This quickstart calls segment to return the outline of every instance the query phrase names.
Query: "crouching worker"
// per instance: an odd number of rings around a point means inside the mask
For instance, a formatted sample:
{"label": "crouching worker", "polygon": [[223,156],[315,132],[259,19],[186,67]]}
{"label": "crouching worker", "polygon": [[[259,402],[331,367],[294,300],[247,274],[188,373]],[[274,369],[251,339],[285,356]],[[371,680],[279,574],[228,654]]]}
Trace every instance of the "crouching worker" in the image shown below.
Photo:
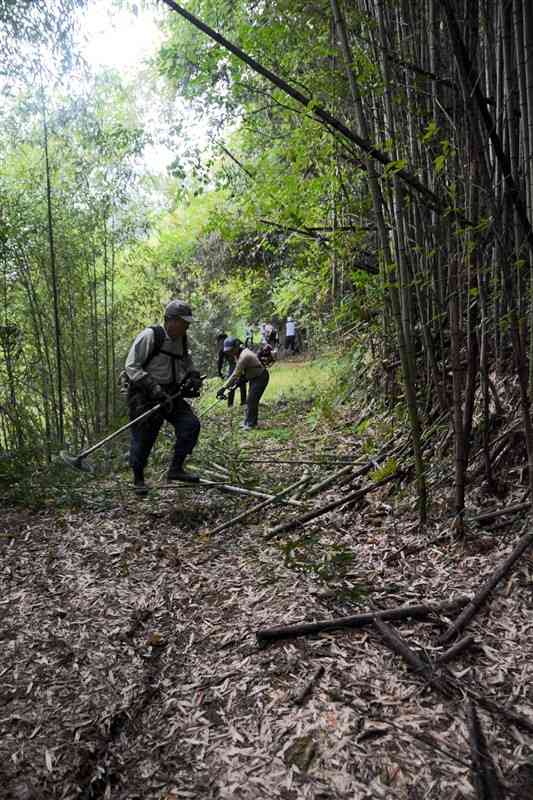
{"label": "crouching worker", "polygon": [[236,387],[243,379],[249,383],[249,391],[246,406],[246,417],[242,426],[245,430],[257,427],[259,402],[269,382],[269,375],[268,371],[253,351],[242,346],[241,342],[236,337],[228,337],[224,342],[224,352],[236,361],[235,368],[228,379],[217,393],[217,397],[224,399],[226,391]]}
{"label": "crouching worker", "polygon": [[[131,421],[150,408],[161,403],[161,408],[131,428],[130,465],[133,471],[135,492],[143,496],[149,491],[144,479],[144,471],[151,451],[164,421],[169,422],[175,429],[175,441],[173,458],[166,479],[193,482],[197,482],[199,478],[185,469],[184,462],[197,443],[200,430],[200,423],[189,404],[180,396],[173,398],[176,393],[190,397],[199,395],[202,380],[199,373],[195,371],[188,349],[186,332],[193,319],[190,307],[182,301],[175,300],[166,305],[164,324],[146,328],[137,335],[127,356],[125,370],[129,380],[128,401],[129,417]],[[179,385],[189,373],[186,391],[178,389]]]}

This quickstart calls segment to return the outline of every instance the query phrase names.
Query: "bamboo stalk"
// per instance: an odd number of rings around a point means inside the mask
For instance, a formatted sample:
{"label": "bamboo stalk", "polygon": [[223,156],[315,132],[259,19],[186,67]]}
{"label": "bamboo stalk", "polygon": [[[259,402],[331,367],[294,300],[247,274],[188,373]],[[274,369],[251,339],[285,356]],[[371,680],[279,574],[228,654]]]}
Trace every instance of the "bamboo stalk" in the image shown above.
{"label": "bamboo stalk", "polygon": [[331,502],[318,509],[314,509],[294,519],[279,524],[270,530],[265,538],[269,540],[274,537],[283,532],[289,531],[347,503],[351,503],[359,499],[368,493],[374,491],[394,479],[400,477],[404,473],[395,472],[394,474],[387,477],[378,482],[349,493],[341,498]]}
{"label": "bamboo stalk", "polygon": [[435,604],[422,604],[398,607],[386,610],[367,612],[355,615],[310,623],[306,623],[262,629],[256,632],[256,637],[259,644],[264,645],[268,642],[290,637],[313,634],[344,628],[359,628],[373,623],[376,617],[387,620],[422,619],[432,614],[452,612],[468,604],[468,597],[459,597],[453,600]]}
{"label": "bamboo stalk", "polygon": [[473,781],[479,800],[504,800],[505,794],[500,783],[494,763],[489,751],[486,739],[474,703],[470,700],[467,704],[467,716],[470,738],[472,774]]}
{"label": "bamboo stalk", "polygon": [[[285,488],[285,489],[261,503],[248,509],[235,517],[223,523],[211,531],[210,534],[213,535],[226,529],[239,521],[264,508],[271,503],[280,499],[306,482],[307,482],[307,475],[305,478]],[[293,503],[298,501],[292,501]]]}
{"label": "bamboo stalk", "polygon": [[485,697],[475,690],[463,685],[445,668],[436,673],[427,666],[411,649],[402,637],[395,631],[390,635],[391,627],[383,625],[383,618],[381,614],[379,619],[374,618],[374,623],[391,649],[403,657],[408,665],[418,674],[433,688],[448,699],[450,695],[457,696],[466,694],[484,708],[497,715],[504,717],[508,722],[533,734],[533,722],[528,718],[500,705],[489,698]]}
{"label": "bamboo stalk", "polygon": [[[276,499],[276,495],[269,494],[261,491],[246,489],[246,488],[200,478],[200,481],[188,483],[182,482],[153,484],[151,488],[155,489],[198,488],[198,486],[203,486],[207,488],[215,488],[225,493],[248,496],[263,498],[271,501]],[[304,506],[304,504],[295,500],[283,498],[278,498],[281,502],[300,507]]]}
{"label": "bamboo stalk", "polygon": [[468,519],[469,523],[475,522],[477,523],[487,521],[506,514],[513,514],[528,510],[531,506],[531,502],[524,502],[526,503],[517,504],[489,511]]}
{"label": "bamboo stalk", "polygon": [[459,616],[437,640],[437,644],[446,644],[458,633],[464,629],[469,622],[473,619],[492,591],[503,577],[507,575],[510,570],[525,551],[529,547],[533,544],[533,533],[530,532],[523,535],[510,555],[478,592]]}
{"label": "bamboo stalk", "polygon": [[467,635],[437,657],[436,662],[439,665],[445,664],[453,660],[464,651],[475,644],[475,640],[473,636]]}

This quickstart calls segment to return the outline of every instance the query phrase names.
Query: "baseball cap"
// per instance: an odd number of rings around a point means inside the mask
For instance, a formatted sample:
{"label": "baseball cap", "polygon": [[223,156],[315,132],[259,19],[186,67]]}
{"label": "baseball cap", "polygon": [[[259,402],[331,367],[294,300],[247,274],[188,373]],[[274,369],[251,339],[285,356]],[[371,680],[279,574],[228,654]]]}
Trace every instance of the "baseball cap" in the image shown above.
{"label": "baseball cap", "polygon": [[183,301],[179,300],[173,300],[165,307],[165,319],[175,319],[180,318],[187,322],[193,322],[193,319],[191,307]]}
{"label": "baseball cap", "polygon": [[227,352],[239,346],[240,342],[238,338],[234,337],[229,337],[225,339],[223,347],[224,352]]}

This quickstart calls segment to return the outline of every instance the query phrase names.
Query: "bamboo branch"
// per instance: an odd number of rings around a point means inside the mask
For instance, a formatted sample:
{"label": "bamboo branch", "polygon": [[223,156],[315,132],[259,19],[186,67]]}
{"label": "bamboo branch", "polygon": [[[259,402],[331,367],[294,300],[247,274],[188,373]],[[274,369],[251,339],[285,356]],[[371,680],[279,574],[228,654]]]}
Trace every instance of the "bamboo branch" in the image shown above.
{"label": "bamboo branch", "polygon": [[478,592],[459,616],[452,624],[437,640],[437,644],[447,644],[458,633],[464,629],[477,613],[492,591],[503,577],[507,575],[515,563],[533,542],[533,533],[526,533],[520,540],[510,555]]}
{"label": "bamboo branch", "polygon": [[392,651],[402,656],[409,665],[413,671],[421,675],[429,686],[435,689],[442,695],[449,698],[453,697],[453,692],[446,682],[439,678],[434,672],[428,662],[425,662],[416,655],[401,636],[381,618],[376,616],[374,620],[374,625],[381,635],[383,639]]}
{"label": "bamboo branch", "polygon": [[436,659],[436,664],[441,665],[445,664],[453,660],[464,651],[475,644],[474,636],[468,635],[453,645],[447,650],[441,653]]}
{"label": "bamboo branch", "polygon": [[[198,488],[198,486],[203,486],[207,488],[215,488],[224,493],[264,498],[270,501],[276,499],[276,495],[232,485],[201,478],[198,482],[190,483],[181,482],[173,483],[169,483],[153,484],[151,488],[156,489],[171,489]],[[293,500],[289,498],[278,498],[280,502],[299,507],[305,506],[299,501]]]}

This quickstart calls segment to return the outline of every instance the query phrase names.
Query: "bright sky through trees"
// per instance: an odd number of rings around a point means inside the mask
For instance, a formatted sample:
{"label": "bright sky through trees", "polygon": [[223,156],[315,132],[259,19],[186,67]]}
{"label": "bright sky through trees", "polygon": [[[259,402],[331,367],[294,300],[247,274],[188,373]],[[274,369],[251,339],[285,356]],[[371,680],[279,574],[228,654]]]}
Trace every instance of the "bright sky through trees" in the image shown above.
{"label": "bright sky through trees", "polygon": [[[138,76],[140,89],[145,82],[140,75],[150,58],[154,57],[164,37],[157,23],[158,15],[169,14],[168,10],[154,2],[143,7],[137,5],[135,14],[130,8],[119,8],[108,0],[92,0],[80,16],[80,45],[83,55],[94,71],[105,67],[117,69],[126,79],[133,80]],[[167,100],[159,97],[156,91],[151,92],[149,102],[144,102],[145,112],[143,123],[146,131],[152,134],[154,143],[145,147],[144,162],[150,172],[165,173],[168,166],[176,157],[177,151],[161,143],[161,137],[167,124],[175,123],[178,119],[184,123],[183,136],[177,144],[178,149],[186,145],[187,140],[207,144],[207,129],[196,116],[177,98],[169,115]]]}
{"label": "bright sky through trees", "polygon": [[101,66],[114,67],[128,74],[134,74],[142,66],[142,62],[154,54],[162,36],[156,22],[157,7],[155,3],[147,8],[139,8],[136,14],[129,10],[116,8],[107,0],[92,0],[83,14],[81,26],[83,36],[86,42],[83,46],[83,51],[86,58],[94,67]]}

